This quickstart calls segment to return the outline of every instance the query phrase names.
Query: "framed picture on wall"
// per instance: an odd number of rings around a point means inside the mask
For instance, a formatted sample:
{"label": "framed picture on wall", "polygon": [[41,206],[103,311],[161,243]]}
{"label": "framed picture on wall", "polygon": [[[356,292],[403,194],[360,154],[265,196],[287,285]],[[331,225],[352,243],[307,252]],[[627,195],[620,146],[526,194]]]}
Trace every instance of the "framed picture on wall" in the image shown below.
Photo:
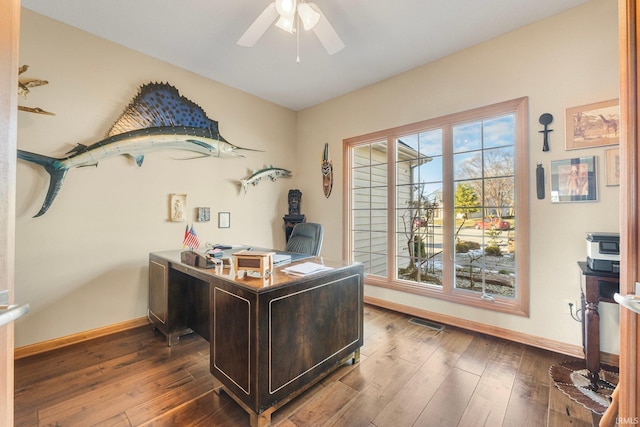
{"label": "framed picture on wall", "polygon": [[606,183],[607,186],[620,186],[620,163],[619,148],[609,149],[605,151],[605,161]]}
{"label": "framed picture on wall", "polygon": [[566,120],[565,125],[566,131],[565,146],[566,150],[586,148],[619,144],[619,103],[617,98],[613,100],[605,101],[566,109]]}
{"label": "framed picture on wall", "polygon": [[210,221],[210,208],[208,207],[200,207],[196,208],[196,220],[199,222],[206,222]]}
{"label": "framed picture on wall", "polygon": [[230,212],[219,212],[218,215],[218,228],[230,228]]}
{"label": "framed picture on wall", "polygon": [[597,201],[597,193],[596,156],[588,156],[556,161],[551,161],[551,201],[554,203],[565,202],[588,201]]}
{"label": "framed picture on wall", "polygon": [[177,222],[185,221],[186,205],[187,194],[170,194],[170,221]]}

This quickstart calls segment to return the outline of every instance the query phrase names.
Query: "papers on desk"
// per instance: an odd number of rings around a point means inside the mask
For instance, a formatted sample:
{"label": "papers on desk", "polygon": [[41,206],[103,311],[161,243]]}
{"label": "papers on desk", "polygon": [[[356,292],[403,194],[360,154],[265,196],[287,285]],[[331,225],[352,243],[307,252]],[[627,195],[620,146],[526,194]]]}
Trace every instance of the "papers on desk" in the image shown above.
{"label": "papers on desk", "polygon": [[332,268],[324,265],[312,262],[303,262],[305,263],[298,264],[282,269],[282,271],[288,274],[300,276],[304,276],[312,274],[322,271],[332,270]]}

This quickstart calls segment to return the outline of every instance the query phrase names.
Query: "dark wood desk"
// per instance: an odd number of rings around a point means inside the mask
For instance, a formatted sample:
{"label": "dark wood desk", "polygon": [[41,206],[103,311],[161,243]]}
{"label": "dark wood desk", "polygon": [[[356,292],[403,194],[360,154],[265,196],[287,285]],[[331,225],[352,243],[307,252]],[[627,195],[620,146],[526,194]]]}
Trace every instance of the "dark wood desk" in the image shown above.
{"label": "dark wood desk", "polygon": [[598,302],[604,302],[615,303],[613,296],[616,292],[619,292],[619,274],[592,270],[588,266],[586,262],[577,262],[584,277],[584,289],[581,285],[581,301],[583,317],[583,344],[587,369],[588,368],[591,386],[594,390],[598,388],[597,381],[600,368],[600,336]]}
{"label": "dark wood desk", "polygon": [[[249,413],[252,426],[268,426],[273,412],[327,375],[347,360],[359,361],[359,348],[363,345],[363,296],[364,270],[363,265],[324,260],[324,264],[333,269],[303,277],[289,276],[277,268],[265,279],[246,276],[239,277],[228,267],[219,275],[212,269],[203,269],[180,263],[180,251],[153,252],[149,256],[149,319],[156,328],[166,335],[169,346],[177,343],[180,335],[194,331],[209,340],[211,373],[222,384],[221,388]],[[321,258],[311,258],[303,261],[321,262]]]}

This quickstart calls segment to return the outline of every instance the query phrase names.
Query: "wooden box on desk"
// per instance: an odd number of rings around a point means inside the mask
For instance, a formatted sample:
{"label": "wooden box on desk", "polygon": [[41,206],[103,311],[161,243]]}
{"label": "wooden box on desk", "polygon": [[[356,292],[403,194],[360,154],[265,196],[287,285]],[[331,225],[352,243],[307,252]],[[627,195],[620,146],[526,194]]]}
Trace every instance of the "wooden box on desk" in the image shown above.
{"label": "wooden box on desk", "polygon": [[234,259],[234,266],[237,275],[241,270],[246,271],[252,271],[260,273],[261,277],[264,277],[272,272],[273,266],[273,256],[276,252],[268,252],[245,250],[244,250],[233,253],[232,255]]}

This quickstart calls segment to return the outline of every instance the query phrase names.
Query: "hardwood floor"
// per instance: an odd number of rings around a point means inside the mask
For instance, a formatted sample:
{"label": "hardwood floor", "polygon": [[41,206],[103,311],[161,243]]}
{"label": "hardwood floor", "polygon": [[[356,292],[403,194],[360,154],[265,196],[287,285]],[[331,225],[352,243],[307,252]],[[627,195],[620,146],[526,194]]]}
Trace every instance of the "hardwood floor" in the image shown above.
{"label": "hardwood floor", "polygon": [[[447,326],[442,332],[408,322],[409,316],[366,305],[365,311],[364,345],[359,363],[343,365],[321,382],[273,414],[272,424],[283,427],[306,426],[475,426],[543,426],[547,424],[550,386],[549,366],[569,357],[484,335]],[[228,395],[213,393],[214,380],[209,371],[209,343],[195,334],[183,337],[177,345],[169,348],[161,335],[153,333],[150,325],[15,361],[15,426],[249,426],[249,417]]]}

